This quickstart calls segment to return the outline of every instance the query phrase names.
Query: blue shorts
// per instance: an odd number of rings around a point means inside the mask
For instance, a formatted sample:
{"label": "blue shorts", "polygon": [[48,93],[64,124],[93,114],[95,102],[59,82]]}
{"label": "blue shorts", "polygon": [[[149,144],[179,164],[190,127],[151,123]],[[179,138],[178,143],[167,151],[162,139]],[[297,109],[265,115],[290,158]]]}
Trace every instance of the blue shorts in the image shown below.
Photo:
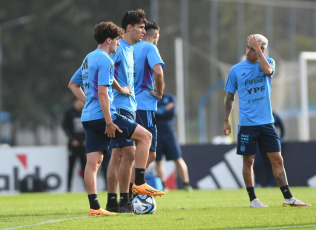
{"label": "blue shorts", "polygon": [[85,130],[86,144],[86,153],[94,152],[99,151],[108,152],[111,142],[114,141],[120,142],[131,137],[135,130],[138,124],[134,121],[132,121],[121,115],[117,114],[115,120],[112,121],[124,132],[122,133],[116,131],[116,137],[112,139],[108,137],[105,133],[106,123],[104,119],[101,119],[83,122],[83,126]]}
{"label": "blue shorts", "polygon": [[142,126],[152,134],[152,140],[150,148],[150,151],[152,151],[156,152],[157,144],[157,130],[156,123],[155,112],[154,111],[146,110],[137,110],[136,115],[136,122],[140,125]]}
{"label": "blue shorts", "polygon": [[181,149],[174,132],[165,132],[161,129],[159,129],[158,132],[157,142],[156,161],[160,161],[162,160],[162,156],[165,155],[167,161],[171,160],[175,160],[181,158],[182,158],[182,154]]}
{"label": "blue shorts", "polygon": [[257,153],[280,152],[281,150],[280,140],[276,129],[273,123],[269,124],[253,126],[239,126],[238,135],[237,154],[242,155],[253,155]]}
{"label": "blue shorts", "polygon": [[[112,148],[124,147],[129,146],[135,146],[135,142],[128,139],[113,139],[111,145]],[[130,120],[135,122],[136,118],[136,112],[133,112],[122,109],[117,109],[117,113]],[[124,133],[124,130],[122,130],[127,128],[125,127],[121,128],[121,129]],[[133,131],[134,132],[135,128]],[[135,127],[136,129],[136,126]]]}

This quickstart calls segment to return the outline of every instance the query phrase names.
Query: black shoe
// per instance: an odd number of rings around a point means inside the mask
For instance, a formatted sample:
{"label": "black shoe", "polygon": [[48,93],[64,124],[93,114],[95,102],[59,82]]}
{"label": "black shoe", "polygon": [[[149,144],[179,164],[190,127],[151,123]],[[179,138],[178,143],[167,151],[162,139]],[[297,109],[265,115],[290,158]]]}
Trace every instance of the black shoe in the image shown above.
{"label": "black shoe", "polygon": [[130,202],[127,202],[122,205],[121,203],[119,203],[118,208],[118,212],[121,213],[132,213],[133,211],[132,212],[132,207]]}
{"label": "black shoe", "polygon": [[111,205],[111,206],[107,204],[106,206],[106,210],[110,212],[116,212],[117,213],[119,208],[118,205],[119,204],[113,205]]}

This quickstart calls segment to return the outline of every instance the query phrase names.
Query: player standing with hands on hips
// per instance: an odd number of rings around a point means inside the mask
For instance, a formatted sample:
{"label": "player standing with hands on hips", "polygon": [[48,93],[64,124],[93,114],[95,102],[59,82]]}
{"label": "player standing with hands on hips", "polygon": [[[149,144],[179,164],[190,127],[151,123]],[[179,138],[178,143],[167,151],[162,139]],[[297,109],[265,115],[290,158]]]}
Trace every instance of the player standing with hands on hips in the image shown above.
{"label": "player standing with hands on hips", "polygon": [[[134,47],[135,71],[135,94],[137,103],[136,122],[152,133],[152,143],[151,143],[149,155],[147,163],[147,167],[156,159],[157,138],[157,131],[155,113],[157,109],[157,101],[161,99],[163,94],[164,82],[163,68],[165,65],[161,57],[157,46],[160,34],[160,27],[156,22],[147,20],[145,28],[146,32],[142,41],[135,44]],[[131,184],[134,183],[135,177],[133,172],[131,180]]]}
{"label": "player standing with hands on hips", "polygon": [[281,153],[280,140],[274,125],[271,104],[271,86],[272,78],[275,72],[275,61],[271,58],[265,58],[264,53],[268,45],[268,40],[262,35],[258,34],[248,35],[247,41],[246,56],[245,60],[233,66],[230,71],[225,88],[227,92],[225,107],[224,134],[229,136],[231,132],[231,126],[229,122],[229,118],[234,105],[234,94],[238,89],[239,105],[239,120],[238,137],[237,154],[243,155],[243,176],[245,184],[250,200],[250,207],[269,207],[259,201],[255,194],[254,187],[254,175],[253,171],[254,155],[258,144],[260,150],[266,152],[272,166],[274,176],[279,186],[284,197],[283,206],[311,206],[293,197],[290,191]]}

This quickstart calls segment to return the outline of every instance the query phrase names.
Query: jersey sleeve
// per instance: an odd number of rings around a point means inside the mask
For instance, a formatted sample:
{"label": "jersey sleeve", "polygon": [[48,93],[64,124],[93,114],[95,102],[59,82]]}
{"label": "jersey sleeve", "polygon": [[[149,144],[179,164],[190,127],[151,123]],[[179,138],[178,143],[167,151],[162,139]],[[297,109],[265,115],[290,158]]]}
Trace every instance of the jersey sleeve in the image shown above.
{"label": "jersey sleeve", "polygon": [[225,87],[225,91],[227,91],[227,92],[235,94],[236,91],[238,86],[237,83],[236,75],[234,70],[233,67],[230,71]]}
{"label": "jersey sleeve", "polygon": [[152,69],[155,65],[160,64],[163,69],[165,65],[161,57],[158,49],[155,45],[151,44],[149,47],[149,49],[147,55],[148,62],[151,68]]}
{"label": "jersey sleeve", "polygon": [[75,73],[72,77],[71,80],[73,82],[82,87],[83,86],[82,75],[81,66]]}
{"label": "jersey sleeve", "polygon": [[98,85],[111,85],[110,83],[110,79],[111,73],[113,70],[113,64],[112,66],[111,61],[106,59],[107,58],[101,57],[98,61]]}

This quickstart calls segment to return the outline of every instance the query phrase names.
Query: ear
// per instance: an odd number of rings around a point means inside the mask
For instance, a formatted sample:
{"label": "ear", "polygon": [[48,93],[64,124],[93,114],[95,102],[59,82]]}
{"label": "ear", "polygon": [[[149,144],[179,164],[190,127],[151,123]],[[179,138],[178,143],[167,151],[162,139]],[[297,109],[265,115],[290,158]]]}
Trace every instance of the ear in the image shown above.
{"label": "ear", "polygon": [[126,31],[130,32],[132,28],[132,25],[130,24],[128,24],[126,30]]}
{"label": "ear", "polygon": [[154,38],[155,40],[158,36],[158,32],[155,32],[154,34]]}
{"label": "ear", "polygon": [[110,44],[112,40],[109,36],[106,40],[107,43]]}

